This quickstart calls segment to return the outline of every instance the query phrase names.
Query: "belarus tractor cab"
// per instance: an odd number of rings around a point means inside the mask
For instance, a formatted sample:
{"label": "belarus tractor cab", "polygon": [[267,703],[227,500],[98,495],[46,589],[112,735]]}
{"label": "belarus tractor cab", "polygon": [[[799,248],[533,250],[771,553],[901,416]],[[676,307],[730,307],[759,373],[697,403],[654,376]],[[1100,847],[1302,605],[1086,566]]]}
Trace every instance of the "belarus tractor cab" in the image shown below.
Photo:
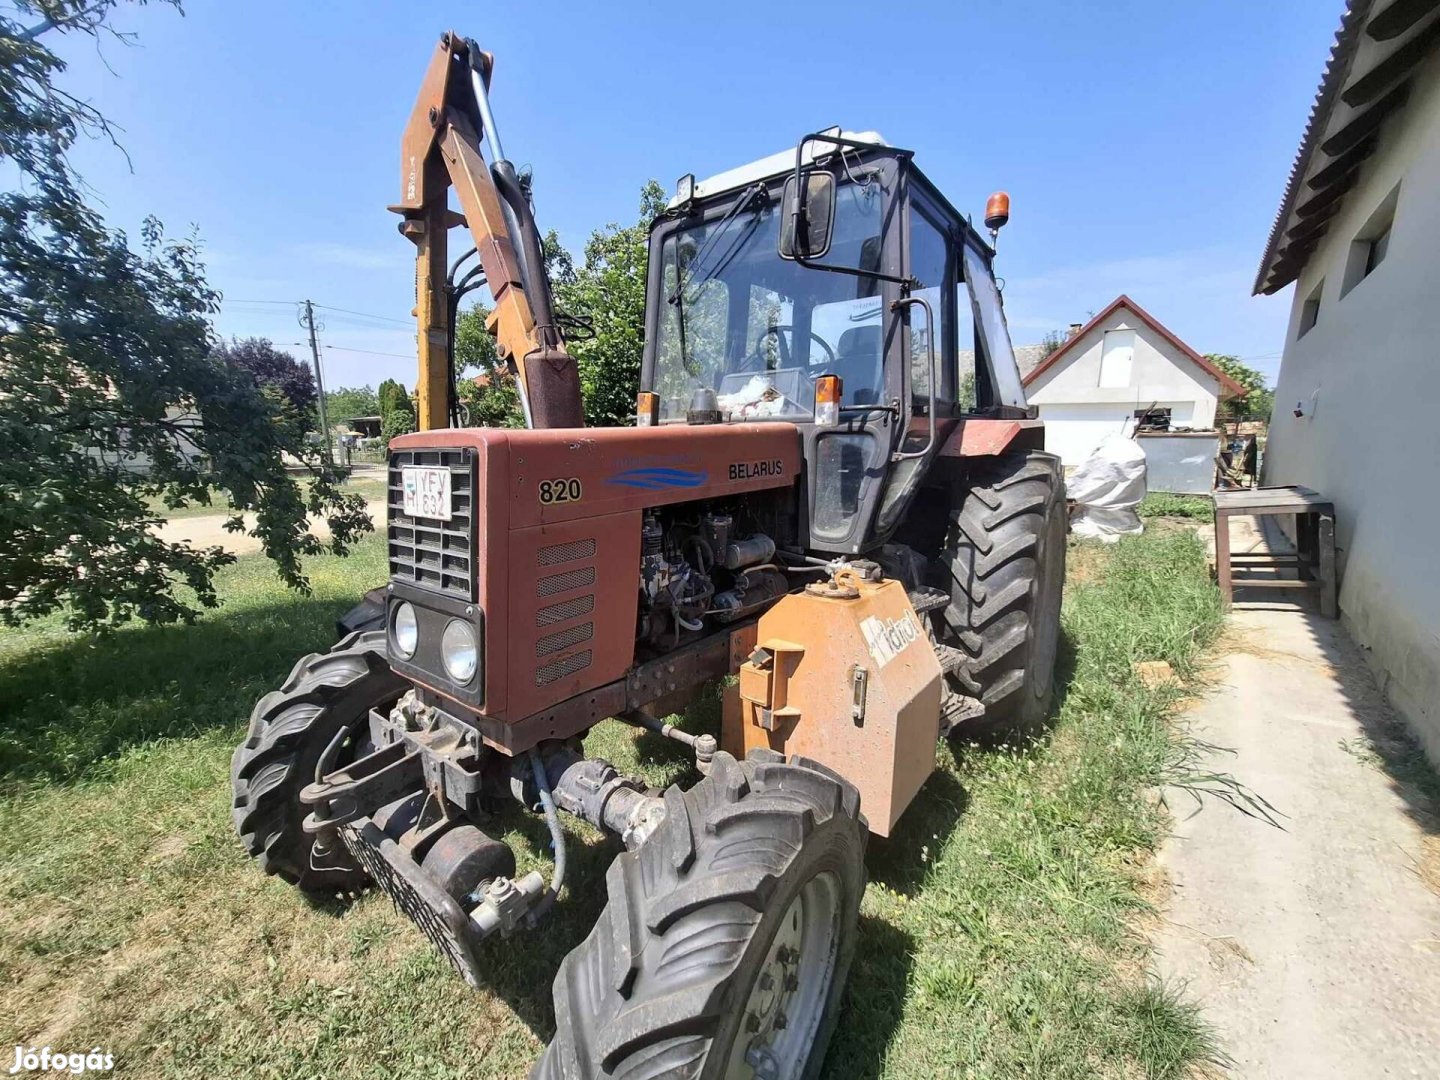
{"label": "belarus tractor cab", "polygon": [[[820,1070],[854,949],[868,833],[890,836],[934,765],[937,740],[951,733],[1024,730],[1047,716],[1053,678],[1066,533],[1061,472],[1023,398],[986,242],[900,151],[873,135],[818,132],[794,149],[700,183],[688,176],[650,234],[645,340],[634,426],[583,428],[579,377],[555,310],[527,186],[502,151],[487,95],[494,62],[471,41],[443,35],[402,140],[400,232],[415,245],[421,431],[391,441],[386,532],[389,578],[334,649],[302,658],[280,688],[258,701],[232,765],[235,828],[261,867],[320,897],[379,885],[473,986],[486,983],[484,940],[517,938],[540,925],[568,887],[604,888],[608,901],[590,935],[568,955],[554,981],[555,1035],[534,1076],[810,1077]],[[528,430],[455,427],[450,343],[458,300],[481,273],[495,303],[488,324],[524,407]],[[613,719],[680,742],[694,754],[694,783],[659,791],[586,753],[586,733]],[[516,801],[548,822],[552,865],[518,877],[514,850],[485,830],[494,812]],[[567,882],[565,814],[620,840],[604,884]],[[687,730],[672,719],[708,684],[719,681],[725,702],[719,731]],[[458,278],[446,235],[466,226],[481,268]],[[992,241],[1009,208],[995,196],[986,214]]]}
{"label": "belarus tractor cab", "polygon": [[917,168],[911,152],[891,147],[876,133],[854,134],[836,128],[804,137],[794,153],[781,153],[699,183],[684,176],[667,213],[652,227],[640,423],[683,424],[711,414],[727,420],[787,420],[801,430],[807,472],[803,527],[808,546],[818,551],[855,554],[873,549],[894,534],[961,417],[1028,418],[992,269],[993,250]]}

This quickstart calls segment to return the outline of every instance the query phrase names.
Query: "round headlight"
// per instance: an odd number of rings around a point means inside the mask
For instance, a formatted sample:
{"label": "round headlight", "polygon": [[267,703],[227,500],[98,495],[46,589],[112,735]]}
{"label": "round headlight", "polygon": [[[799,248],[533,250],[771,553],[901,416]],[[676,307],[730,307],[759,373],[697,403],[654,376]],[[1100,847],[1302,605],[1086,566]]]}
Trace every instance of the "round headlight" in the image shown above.
{"label": "round headlight", "polygon": [[394,610],[392,617],[392,643],[397,651],[403,658],[408,659],[413,656],[418,642],[418,626],[414,607],[409,602],[401,602]]}
{"label": "round headlight", "polygon": [[456,683],[463,684],[469,683],[477,670],[478,652],[474,630],[470,624],[457,620],[451,620],[442,634],[441,648],[442,660],[446,671]]}

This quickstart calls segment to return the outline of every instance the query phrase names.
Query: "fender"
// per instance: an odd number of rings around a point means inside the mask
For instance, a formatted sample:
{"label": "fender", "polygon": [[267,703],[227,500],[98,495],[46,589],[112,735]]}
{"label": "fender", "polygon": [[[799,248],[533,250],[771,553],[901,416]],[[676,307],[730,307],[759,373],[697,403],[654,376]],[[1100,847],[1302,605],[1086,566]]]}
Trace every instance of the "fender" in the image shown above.
{"label": "fender", "polygon": [[1044,450],[1044,422],[1039,419],[1000,419],[968,418],[960,421],[945,439],[937,452],[937,457],[954,458],[995,456],[1013,449]]}

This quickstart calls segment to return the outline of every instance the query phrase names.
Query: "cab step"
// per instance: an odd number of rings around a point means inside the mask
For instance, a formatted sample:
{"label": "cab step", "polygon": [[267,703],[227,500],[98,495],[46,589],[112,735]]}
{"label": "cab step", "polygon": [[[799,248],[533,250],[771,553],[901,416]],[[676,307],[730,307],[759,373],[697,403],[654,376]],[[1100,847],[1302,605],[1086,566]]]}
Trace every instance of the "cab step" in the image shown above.
{"label": "cab step", "polygon": [[934,648],[942,670],[943,674],[948,675],[953,674],[959,670],[965,658],[963,651],[953,647],[940,644],[936,644]]}
{"label": "cab step", "polygon": [[909,600],[917,615],[942,608],[948,605],[950,601],[950,595],[942,589],[931,587],[923,586],[907,593]]}

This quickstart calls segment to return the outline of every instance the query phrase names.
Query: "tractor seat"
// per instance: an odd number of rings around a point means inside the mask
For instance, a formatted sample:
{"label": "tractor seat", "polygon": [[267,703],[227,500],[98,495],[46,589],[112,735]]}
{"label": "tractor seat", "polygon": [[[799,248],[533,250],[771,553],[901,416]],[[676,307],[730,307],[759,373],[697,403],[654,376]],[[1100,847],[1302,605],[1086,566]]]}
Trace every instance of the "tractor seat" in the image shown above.
{"label": "tractor seat", "polygon": [[876,325],[854,327],[843,332],[839,340],[834,367],[836,374],[842,378],[845,399],[848,404],[858,405],[875,404],[879,399],[883,381],[883,347],[882,326]]}

